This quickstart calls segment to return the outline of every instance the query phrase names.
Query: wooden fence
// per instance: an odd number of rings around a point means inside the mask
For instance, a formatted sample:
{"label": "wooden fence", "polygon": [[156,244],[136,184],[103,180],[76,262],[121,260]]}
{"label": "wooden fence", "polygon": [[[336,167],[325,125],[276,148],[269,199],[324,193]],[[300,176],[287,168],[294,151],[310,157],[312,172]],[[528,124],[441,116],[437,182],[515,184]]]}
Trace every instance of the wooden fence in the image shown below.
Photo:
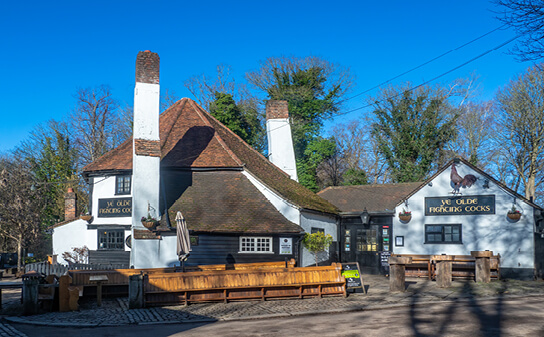
{"label": "wooden fence", "polygon": [[[143,306],[186,304],[191,302],[208,301],[224,301],[256,299],[265,300],[271,298],[293,297],[300,298],[312,296],[342,295],[346,297],[345,279],[341,274],[341,264],[334,264],[330,266],[294,268],[271,268],[228,270],[215,270],[181,273],[149,273],[142,276]],[[132,294],[135,290],[129,289]]]}
{"label": "wooden fence", "polygon": [[31,271],[35,271],[43,274],[47,276],[50,275],[55,275],[59,277],[65,274],[69,271],[74,270],[105,270],[124,269],[128,267],[126,264],[73,264],[69,265],[55,264],[51,264],[47,261],[43,262],[33,263],[25,265],[25,274]]}
{"label": "wooden fence", "polygon": [[[399,257],[412,257],[412,263],[406,265],[406,277],[425,277],[429,279],[436,279],[436,261],[432,260],[432,255],[393,254],[390,256]],[[452,274],[453,278],[462,279],[470,279],[475,277],[475,258],[469,255],[454,255],[452,263]],[[494,278],[500,279],[500,255],[495,255],[490,258],[491,272],[491,277]]]}

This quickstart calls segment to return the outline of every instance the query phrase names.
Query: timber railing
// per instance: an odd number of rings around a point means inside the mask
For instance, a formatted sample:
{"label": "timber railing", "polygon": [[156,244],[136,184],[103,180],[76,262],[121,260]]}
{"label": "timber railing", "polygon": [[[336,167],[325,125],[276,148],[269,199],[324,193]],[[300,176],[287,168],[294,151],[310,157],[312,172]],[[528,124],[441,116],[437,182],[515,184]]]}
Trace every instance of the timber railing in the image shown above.
{"label": "timber railing", "polygon": [[59,277],[65,274],[69,271],[74,270],[102,270],[125,269],[128,267],[126,264],[81,264],[79,263],[67,265],[57,264],[52,264],[46,261],[42,262],[27,264],[25,266],[25,274],[31,271],[35,271],[43,274],[47,276],[50,275],[55,275]]}
{"label": "timber railing", "polygon": [[[148,273],[139,276],[140,281],[131,281],[131,288],[136,282],[141,282],[143,297],[138,307],[164,305],[187,304],[192,302],[215,301],[225,302],[239,300],[259,299],[264,300],[274,298],[292,297],[301,298],[313,296],[318,297],[333,295],[339,295],[346,296],[345,279],[341,274],[341,264],[334,263],[330,266],[293,268],[271,268],[228,270],[216,271],[212,270],[186,273]],[[130,293],[138,293],[135,289],[130,289]]]}
{"label": "timber railing", "polygon": [[[70,270],[69,274],[72,278],[72,284],[76,286],[93,287],[96,285],[90,279],[91,276],[106,275],[109,279],[103,286],[128,286],[129,282],[129,276],[139,274],[165,274],[182,272],[180,267],[171,267],[167,268],[132,269],[85,270]],[[230,264],[202,265],[184,267],[183,272],[220,271],[231,270],[247,270],[270,269],[274,269],[293,268],[296,260],[292,259],[289,261],[268,262],[258,263]]]}
{"label": "timber railing", "polygon": [[[406,265],[405,273],[407,277],[425,277],[429,279],[436,279],[436,261],[432,260],[432,255],[397,254],[393,254],[390,256],[399,257],[412,257],[412,263]],[[452,266],[452,274],[453,278],[462,279],[470,279],[475,277],[475,258],[469,255],[453,255]],[[500,255],[495,255],[490,258],[491,277],[493,278],[500,279]]]}

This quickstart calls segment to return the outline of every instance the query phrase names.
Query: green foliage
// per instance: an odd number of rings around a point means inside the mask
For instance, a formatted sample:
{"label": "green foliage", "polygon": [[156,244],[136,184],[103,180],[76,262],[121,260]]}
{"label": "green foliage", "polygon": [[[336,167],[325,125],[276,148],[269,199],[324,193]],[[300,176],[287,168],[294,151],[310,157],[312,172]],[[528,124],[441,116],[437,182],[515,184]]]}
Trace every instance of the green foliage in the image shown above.
{"label": "green foliage", "polygon": [[342,186],[357,185],[364,185],[368,184],[368,180],[366,172],[364,170],[356,168],[351,168],[346,170],[343,174],[343,179]]}
{"label": "green foliage", "polygon": [[333,239],[331,235],[320,231],[312,234],[306,233],[304,238],[302,242],[305,248],[313,254],[315,258],[316,266],[318,265],[318,253],[326,251],[332,243]]}
{"label": "green foliage", "polygon": [[338,111],[338,107],[333,102],[339,92],[339,87],[335,86],[328,91],[325,91],[324,85],[327,79],[324,75],[324,69],[317,67],[313,67],[306,69],[274,69],[273,73],[275,80],[274,86],[268,88],[268,94],[271,100],[287,100],[289,104],[289,113],[292,120],[292,129],[295,151],[295,155],[298,160],[306,158],[305,150],[313,139],[319,135],[325,118],[329,117]]}
{"label": "green foliage", "polygon": [[237,105],[232,95],[227,93],[215,92],[215,100],[210,105],[209,109],[212,116],[213,116],[226,126],[250,145],[259,149],[259,144],[261,141],[263,130],[257,109],[247,104],[243,104]]}
{"label": "green foliage", "polygon": [[304,152],[304,155],[301,159],[297,160],[297,173],[300,183],[306,187],[316,192],[320,190],[320,186],[318,185],[317,174],[318,166],[327,159],[335,155],[336,149],[336,144],[333,139],[329,139],[318,137],[316,137],[310,141]]}
{"label": "green foliage", "polygon": [[66,181],[70,181],[76,173],[76,151],[72,148],[68,135],[63,133],[59,125],[54,123],[50,125],[50,134],[45,135],[39,144],[34,144],[39,147],[35,156],[27,158],[32,165],[32,171],[36,179],[42,190],[42,194],[45,198],[46,204],[41,217],[43,222],[42,226],[46,227],[63,218],[64,214],[64,194],[66,191]]}
{"label": "green foliage", "polygon": [[394,182],[414,182],[424,180],[447,143],[455,139],[457,132],[455,126],[457,114],[453,113],[445,96],[426,90],[422,90],[415,93],[411,91],[401,92],[397,97],[389,98],[382,102],[377,102],[375,111],[376,121],[373,126],[372,134],[378,144],[379,151],[384,157],[390,170]]}

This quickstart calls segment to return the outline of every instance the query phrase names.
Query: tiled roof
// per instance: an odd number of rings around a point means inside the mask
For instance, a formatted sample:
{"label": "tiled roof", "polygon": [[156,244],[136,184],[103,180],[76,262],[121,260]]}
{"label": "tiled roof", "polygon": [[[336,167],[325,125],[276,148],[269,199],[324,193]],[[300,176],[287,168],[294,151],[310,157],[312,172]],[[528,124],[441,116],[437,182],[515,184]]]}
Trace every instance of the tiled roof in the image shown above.
{"label": "tiled roof", "polygon": [[337,207],[343,212],[361,212],[366,208],[368,212],[393,212],[397,204],[423,183],[417,182],[415,183],[383,184],[367,185],[329,187],[317,194],[326,199]]}
{"label": "tiled roof", "polygon": [[[169,206],[169,216],[170,222],[174,227],[177,211],[181,211],[186,219],[189,230],[204,232],[268,233],[302,233],[302,228],[286,219],[244,175],[241,171],[192,171],[181,172],[168,172],[167,179],[176,183],[168,186],[165,191]],[[180,191],[184,191],[179,198]]]}
{"label": "tiled roof", "polygon": [[[207,112],[190,99],[184,98],[173,105],[160,116],[161,162],[161,168],[244,168],[269,188],[298,207],[326,213],[337,213],[337,208],[330,203],[291,179],[283,172]],[[84,174],[88,174],[111,170],[132,170],[132,140],[128,140],[117,148],[109,152],[84,168]]]}
{"label": "tiled roof", "polygon": [[[159,131],[161,142],[161,167],[191,167],[195,168],[212,167],[241,167],[241,163],[224,144],[205,117],[203,112],[194,101],[184,98],[173,105],[160,115]],[[83,171],[88,174],[96,171],[113,170],[132,170],[132,139],[129,139],[116,148],[84,167]]]}

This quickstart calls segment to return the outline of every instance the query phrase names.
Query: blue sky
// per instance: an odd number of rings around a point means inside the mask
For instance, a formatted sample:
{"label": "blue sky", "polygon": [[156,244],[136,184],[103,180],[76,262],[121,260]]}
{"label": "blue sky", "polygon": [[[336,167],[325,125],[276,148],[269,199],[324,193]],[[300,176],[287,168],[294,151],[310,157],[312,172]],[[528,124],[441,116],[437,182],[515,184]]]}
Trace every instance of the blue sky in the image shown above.
{"label": "blue sky", "polygon": [[[151,50],[161,56],[161,89],[174,90],[179,97],[192,97],[183,86],[183,82],[192,76],[204,73],[213,74],[218,63],[231,65],[235,77],[242,80],[244,72],[258,68],[260,61],[268,57],[286,55],[302,56],[315,55],[350,68],[356,77],[355,95],[501,26],[493,11],[493,4],[483,0],[461,1],[263,1],[97,1],[90,2],[76,1],[4,1],[0,8],[0,62],[2,79],[0,83],[0,153],[7,151],[20,143],[34,127],[51,119],[63,119],[75,105],[73,95],[77,89],[105,84],[111,86],[115,98],[132,105],[135,57],[138,51]],[[517,62],[505,48],[493,52],[438,80],[443,83],[477,74],[482,99],[491,99],[498,88],[531,65]],[[499,45],[516,35],[510,29],[494,33],[433,63],[394,81],[393,84],[409,81],[417,84],[435,77]],[[359,117],[371,111],[363,109],[328,122],[327,126]],[[365,94],[346,103],[344,112],[365,105]]]}

